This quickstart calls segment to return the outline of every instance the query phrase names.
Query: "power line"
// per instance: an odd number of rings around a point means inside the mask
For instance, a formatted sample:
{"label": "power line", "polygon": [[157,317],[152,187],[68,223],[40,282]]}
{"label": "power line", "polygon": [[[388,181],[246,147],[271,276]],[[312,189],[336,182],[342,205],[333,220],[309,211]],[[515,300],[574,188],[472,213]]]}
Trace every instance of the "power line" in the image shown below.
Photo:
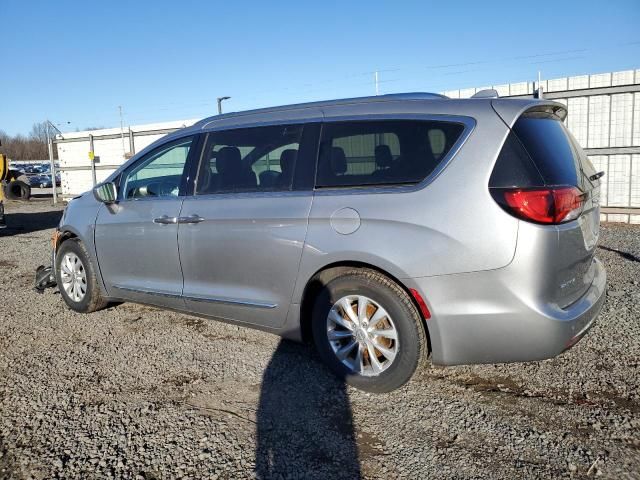
{"label": "power line", "polygon": [[[471,72],[489,70],[493,64],[504,63],[514,64],[520,67],[552,63],[567,62],[584,58],[586,53],[601,52],[624,46],[640,45],[640,41],[633,41],[589,49],[578,49],[562,50],[540,53],[453,63],[418,66],[388,66],[380,69],[351,73],[314,82],[308,82],[295,86],[278,87],[255,91],[249,96],[235,93],[236,98],[240,97],[246,101],[264,100],[264,96],[280,93],[294,92],[299,96],[340,88],[342,90],[387,83],[399,82],[408,79],[404,78],[380,79],[376,82],[369,80],[345,85],[343,81],[362,77],[370,79],[372,75],[383,73],[398,72],[406,73],[425,71],[439,71],[436,77],[431,77],[426,83],[421,79],[421,85],[429,86],[431,90],[443,88],[453,89],[457,88],[451,82],[438,86],[434,81],[439,77],[447,77]],[[213,114],[214,104],[209,100],[200,102],[196,101],[187,103],[171,102],[156,106],[152,109],[134,110],[128,110],[126,116],[129,121],[149,116],[147,114],[171,111],[175,115],[180,111],[187,109],[196,116],[202,112]],[[452,68],[475,67],[467,69],[448,71]],[[582,55],[565,56],[571,54],[580,54]],[[544,58],[563,56],[562,58]],[[227,89],[233,95],[233,89]],[[109,121],[115,120],[110,115]],[[534,60],[527,62],[522,60]],[[103,120],[107,119],[106,115]]]}

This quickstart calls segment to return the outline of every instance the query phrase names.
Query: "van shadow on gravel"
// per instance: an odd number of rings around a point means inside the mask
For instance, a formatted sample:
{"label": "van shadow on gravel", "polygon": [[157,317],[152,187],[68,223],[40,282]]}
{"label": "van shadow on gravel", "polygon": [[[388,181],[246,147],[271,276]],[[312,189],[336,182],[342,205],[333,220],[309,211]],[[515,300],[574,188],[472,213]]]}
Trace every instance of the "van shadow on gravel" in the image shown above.
{"label": "van shadow on gravel", "polygon": [[51,211],[27,213],[21,213],[5,212],[5,216],[6,228],[0,229],[0,238],[3,237],[29,233],[53,228],[58,225],[63,212],[60,210],[51,210]]}
{"label": "van shadow on gravel", "polygon": [[603,250],[615,253],[627,260],[635,262],[640,262],[640,258],[628,252],[627,252],[601,245],[597,247]]}
{"label": "van shadow on gravel", "polygon": [[304,478],[343,478],[356,479],[361,477],[359,458],[350,403],[344,382],[332,375],[316,358],[309,347],[281,340],[264,373],[257,415],[256,476],[260,479],[299,477]]}

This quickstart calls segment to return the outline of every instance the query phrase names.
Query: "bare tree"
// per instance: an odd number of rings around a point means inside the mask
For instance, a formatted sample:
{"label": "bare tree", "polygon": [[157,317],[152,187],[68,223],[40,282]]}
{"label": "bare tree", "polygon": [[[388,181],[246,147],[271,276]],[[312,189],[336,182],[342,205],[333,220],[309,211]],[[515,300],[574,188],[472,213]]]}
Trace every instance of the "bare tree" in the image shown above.
{"label": "bare tree", "polygon": [[[48,158],[48,148],[46,138],[46,121],[34,124],[28,137],[19,134],[12,137],[5,132],[0,130],[0,140],[2,143],[2,150],[11,160],[42,160]],[[56,155],[56,150],[54,147],[54,159]]]}
{"label": "bare tree", "polygon": [[[30,132],[29,137],[31,139],[36,140],[45,144],[46,146],[47,138],[47,130],[48,126],[46,121],[42,122],[34,123]],[[52,135],[56,133],[52,132]]]}

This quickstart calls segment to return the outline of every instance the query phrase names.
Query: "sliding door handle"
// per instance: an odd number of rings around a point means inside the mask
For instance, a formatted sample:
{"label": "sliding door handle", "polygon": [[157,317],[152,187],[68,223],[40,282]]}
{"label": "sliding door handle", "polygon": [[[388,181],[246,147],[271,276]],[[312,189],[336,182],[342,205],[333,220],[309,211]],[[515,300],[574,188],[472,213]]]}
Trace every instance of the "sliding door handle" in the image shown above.
{"label": "sliding door handle", "polygon": [[174,224],[178,223],[178,218],[174,217],[170,217],[166,215],[162,216],[154,219],[153,222],[157,224]]}
{"label": "sliding door handle", "polygon": [[182,224],[196,224],[205,221],[205,218],[201,217],[196,214],[192,214],[194,215],[184,217],[180,217],[178,218],[177,223]]}

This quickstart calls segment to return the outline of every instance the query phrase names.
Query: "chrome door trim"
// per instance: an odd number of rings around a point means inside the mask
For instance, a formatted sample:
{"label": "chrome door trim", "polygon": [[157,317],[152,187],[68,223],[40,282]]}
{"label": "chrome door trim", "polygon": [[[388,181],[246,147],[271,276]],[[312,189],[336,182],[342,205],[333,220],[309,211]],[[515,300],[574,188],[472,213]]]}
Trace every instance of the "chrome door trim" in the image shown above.
{"label": "chrome door trim", "polygon": [[135,288],[119,285],[112,286],[117,289],[136,293],[140,293],[158,296],[170,298],[181,298],[183,295],[168,292],[158,291],[147,289]]}
{"label": "chrome door trim", "polygon": [[272,309],[277,307],[277,304],[267,302],[259,301],[251,301],[240,299],[236,299],[217,297],[212,297],[197,295],[192,295],[190,296],[184,296],[184,299],[198,302],[219,303],[243,306],[251,307],[260,308]]}
{"label": "chrome door trim", "polygon": [[243,306],[258,308],[272,309],[277,307],[277,304],[260,301],[251,301],[240,299],[236,299],[217,297],[211,297],[196,295],[187,296],[166,292],[147,289],[129,287],[121,285],[114,285],[114,288],[121,290],[132,292],[172,298],[182,298],[185,300],[189,300],[199,302],[219,303]]}

